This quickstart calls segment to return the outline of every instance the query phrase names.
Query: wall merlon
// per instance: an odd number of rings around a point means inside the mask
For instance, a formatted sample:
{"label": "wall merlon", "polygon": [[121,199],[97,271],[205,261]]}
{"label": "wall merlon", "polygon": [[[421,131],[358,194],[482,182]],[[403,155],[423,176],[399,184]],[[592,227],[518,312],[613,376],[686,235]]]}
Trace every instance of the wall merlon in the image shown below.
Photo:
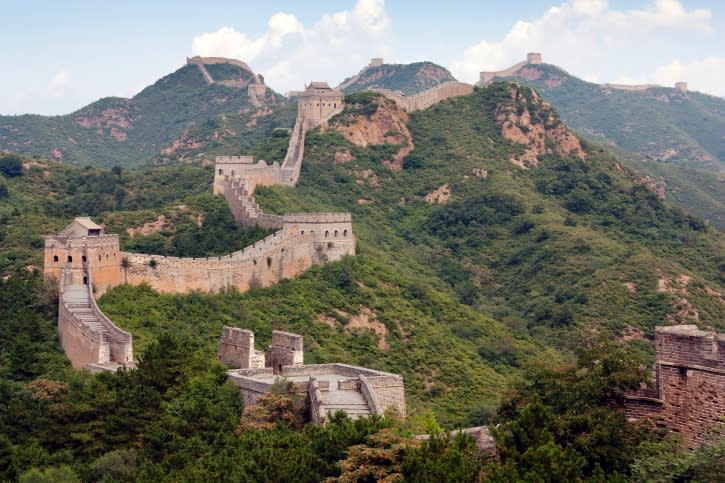
{"label": "wall merlon", "polygon": [[722,423],[722,416],[725,412],[725,334],[717,334],[699,329],[694,325],[677,325],[679,326],[657,327],[655,331],[656,358],[654,368],[655,390],[644,389],[628,394],[625,409],[630,419],[650,418],[660,425],[680,434],[691,447],[703,442],[705,433],[714,425]]}

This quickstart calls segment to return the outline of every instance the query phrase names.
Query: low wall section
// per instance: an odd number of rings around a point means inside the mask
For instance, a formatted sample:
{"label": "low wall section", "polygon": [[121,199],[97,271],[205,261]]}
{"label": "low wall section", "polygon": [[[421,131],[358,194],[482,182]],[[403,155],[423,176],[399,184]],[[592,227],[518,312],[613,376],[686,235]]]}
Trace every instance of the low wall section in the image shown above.
{"label": "low wall section", "polygon": [[122,254],[129,261],[126,270],[127,282],[133,284],[148,283],[158,291],[170,293],[183,293],[195,290],[215,292],[231,287],[246,292],[252,285],[269,286],[285,278],[291,278],[300,274],[312,266],[316,257],[312,235],[287,236],[282,230],[243,250],[226,256],[203,258],[181,258],[129,253]]}
{"label": "low wall section", "polygon": [[380,93],[392,100],[402,108],[408,112],[425,109],[445,99],[467,95],[473,92],[474,85],[453,81],[444,83],[411,96],[406,96],[401,93],[381,88],[373,88],[372,90]]}
{"label": "low wall section", "polygon": [[643,389],[627,395],[625,410],[629,419],[636,420],[644,418],[652,419],[656,424],[682,436],[687,443],[692,447],[704,442],[707,431],[717,424],[723,424],[722,418],[725,413],[725,334],[716,334],[699,330],[694,324],[668,327],[656,327],[656,342],[655,385],[654,389]]}

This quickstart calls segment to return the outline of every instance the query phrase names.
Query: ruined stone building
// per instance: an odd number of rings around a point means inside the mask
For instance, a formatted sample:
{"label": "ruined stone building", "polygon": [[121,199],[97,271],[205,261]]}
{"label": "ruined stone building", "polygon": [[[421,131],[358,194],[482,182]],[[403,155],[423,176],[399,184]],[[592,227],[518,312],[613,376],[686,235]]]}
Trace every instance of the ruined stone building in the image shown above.
{"label": "ruined stone building", "polygon": [[264,352],[254,349],[254,334],[248,330],[224,326],[218,350],[218,360],[239,368],[228,371],[229,380],[239,387],[245,405],[255,404],[257,398],[269,392],[277,380],[281,378],[294,384],[295,392],[306,399],[310,408],[310,417],[313,422],[324,422],[328,416],[340,410],[345,412],[353,419],[374,414],[383,414],[390,408],[405,416],[405,403],[403,377],[395,374],[344,364],[303,364],[303,339],[301,335],[276,330],[272,332],[272,341],[265,359]]}

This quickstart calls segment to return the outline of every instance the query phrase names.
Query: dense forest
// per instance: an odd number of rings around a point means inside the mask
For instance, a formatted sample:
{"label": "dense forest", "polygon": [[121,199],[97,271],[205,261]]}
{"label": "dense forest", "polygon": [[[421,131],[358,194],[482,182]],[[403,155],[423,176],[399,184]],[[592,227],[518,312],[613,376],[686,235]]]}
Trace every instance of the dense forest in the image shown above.
{"label": "dense forest", "polygon": [[[309,132],[299,186],[259,188],[256,196],[265,212],[351,211],[359,255],[309,270],[299,278],[245,292],[159,294],[146,285],[116,287],[98,301],[112,321],[132,332],[139,368],[95,375],[70,370],[56,335],[57,301],[53,286],[39,274],[44,234],[56,233],[74,217],[86,214],[120,236],[123,250],[187,256],[231,253],[268,233],[236,225],[223,200],[211,196],[212,167],[189,165],[132,170],[75,167],[8,154],[0,159],[0,418],[0,479],[28,481],[235,480],[248,481],[319,480],[508,481],[715,481],[722,474],[725,449],[723,434],[713,434],[712,443],[690,452],[655,427],[628,424],[621,409],[622,389],[637,387],[648,378],[640,364],[652,362],[654,326],[696,320],[701,327],[724,330],[725,308],[713,293],[724,292],[722,235],[698,218],[661,202],[609,153],[596,145],[582,142],[583,158],[563,152],[550,140],[534,165],[521,169],[510,162],[526,148],[502,135],[499,113],[512,111],[554,130],[561,123],[557,113],[525,87],[500,83],[411,115],[408,125],[415,148],[395,171],[386,163],[402,146],[386,143],[360,146],[347,140],[338,128],[395,108],[382,97],[368,92],[347,97],[348,108],[323,131]],[[259,406],[243,408],[236,388],[225,380],[225,367],[213,360],[222,325],[250,328],[258,335],[259,348],[269,343],[272,329],[290,330],[305,336],[305,359],[311,362],[345,362],[403,374],[410,417],[404,421],[394,414],[354,422],[338,414],[327,426],[305,425],[305,405],[288,392],[284,380]],[[479,453],[472,439],[445,431],[488,423],[496,440],[498,457]],[[281,132],[249,147],[260,157],[274,158],[287,141]],[[350,318],[363,315],[385,329],[380,332],[349,326]],[[438,204],[425,199],[445,184],[450,198]],[[412,436],[426,433],[434,436],[425,442]],[[340,152],[349,153],[347,162],[338,162]]]}

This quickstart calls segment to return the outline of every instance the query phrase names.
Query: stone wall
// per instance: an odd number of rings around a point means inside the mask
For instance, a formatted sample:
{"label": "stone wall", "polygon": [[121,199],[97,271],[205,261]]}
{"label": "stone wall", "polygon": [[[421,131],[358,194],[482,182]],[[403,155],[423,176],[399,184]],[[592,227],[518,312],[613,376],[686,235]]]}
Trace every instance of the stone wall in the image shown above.
{"label": "stone wall", "polygon": [[121,270],[122,255],[120,251],[118,235],[88,236],[75,238],[59,236],[45,236],[44,263],[44,275],[48,278],[59,280],[64,270],[70,278],[66,280],[68,284],[81,284],[88,281],[85,273],[86,269],[92,271],[96,297],[100,296],[109,288],[123,283],[123,274]]}
{"label": "stone wall", "polygon": [[694,446],[704,442],[704,436],[708,429],[722,422],[722,418],[725,413],[725,334],[717,334],[699,330],[695,325],[682,325],[656,328],[656,360],[654,368],[655,389],[642,389],[627,396],[625,408],[629,419],[634,420],[645,418],[652,419],[656,424],[682,436],[689,446]]}
{"label": "stone wall", "polygon": [[372,88],[371,90],[378,92],[395,102],[403,109],[408,112],[425,109],[445,99],[467,95],[473,92],[474,86],[466,83],[452,81],[444,83],[411,96],[407,96],[401,93],[381,88]]}
{"label": "stone wall", "polygon": [[238,368],[264,368],[265,364],[265,357],[263,351],[259,351],[254,348],[254,333],[248,330],[224,326],[218,349],[217,360],[230,364]]}
{"label": "stone wall", "polygon": [[313,82],[303,90],[298,96],[298,115],[305,124],[305,128],[309,129],[318,125],[335,114],[342,111],[343,105],[343,96],[342,92],[330,88],[328,84],[324,82]]}
{"label": "stone wall", "polygon": [[406,417],[406,411],[404,391],[404,384],[402,376],[393,375],[387,376],[378,376],[365,378],[375,394],[378,403],[383,412],[389,408],[393,408],[397,410],[400,415]]}
{"label": "stone wall", "polygon": [[304,272],[316,262],[320,255],[316,252],[312,235],[287,236],[282,230],[242,250],[226,256],[203,258],[181,258],[129,253],[123,253],[129,262],[124,275],[129,283],[134,284],[147,283],[157,290],[169,293],[184,293],[194,290],[209,292],[217,292],[230,287],[234,287],[241,291],[246,291],[253,285],[268,286],[287,278],[291,278]]}
{"label": "stone wall", "polygon": [[[84,284],[72,281],[72,272],[68,271],[61,274],[59,281],[59,305],[58,322],[59,338],[65,353],[74,369],[82,369],[93,364],[105,364],[114,363],[118,365],[133,364],[132,334],[117,328],[101,311],[94,300],[90,283]],[[80,285],[87,290],[87,302],[69,301],[65,299],[65,287],[72,284]],[[89,313],[93,314],[97,323],[92,326],[87,324]],[[76,314],[77,306],[83,311],[82,317]],[[92,282],[91,274],[87,271],[88,282]]]}
{"label": "stone wall", "polygon": [[481,86],[488,84],[496,77],[510,77],[514,75],[522,68],[528,64],[535,65],[540,65],[542,62],[542,57],[541,53],[529,52],[527,56],[526,60],[518,63],[506,69],[500,71],[486,72],[480,72],[480,78],[476,85]]}
{"label": "stone wall", "polygon": [[304,362],[303,357],[303,337],[297,334],[275,330],[272,333],[272,343],[269,348],[269,359],[266,366],[272,367],[274,374],[281,374],[283,366],[302,366]]}

